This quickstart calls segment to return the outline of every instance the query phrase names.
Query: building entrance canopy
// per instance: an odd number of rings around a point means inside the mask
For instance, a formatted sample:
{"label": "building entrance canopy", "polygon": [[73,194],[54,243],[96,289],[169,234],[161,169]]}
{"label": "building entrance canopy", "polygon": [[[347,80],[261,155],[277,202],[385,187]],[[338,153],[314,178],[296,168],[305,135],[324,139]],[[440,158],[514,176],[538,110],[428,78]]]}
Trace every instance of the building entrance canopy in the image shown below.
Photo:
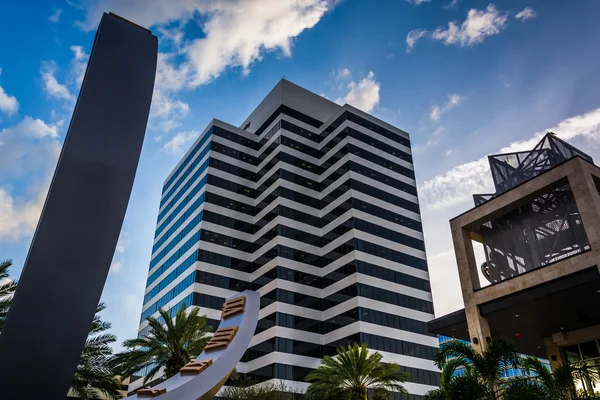
{"label": "building entrance canopy", "polygon": [[[504,336],[514,341],[519,352],[547,358],[544,338],[557,333],[578,330],[600,322],[600,273],[595,265],[590,268],[538,286],[532,289],[520,292],[479,305],[481,315],[488,319],[492,337]],[[466,320],[465,309],[436,319],[427,324],[430,332],[470,341]]]}

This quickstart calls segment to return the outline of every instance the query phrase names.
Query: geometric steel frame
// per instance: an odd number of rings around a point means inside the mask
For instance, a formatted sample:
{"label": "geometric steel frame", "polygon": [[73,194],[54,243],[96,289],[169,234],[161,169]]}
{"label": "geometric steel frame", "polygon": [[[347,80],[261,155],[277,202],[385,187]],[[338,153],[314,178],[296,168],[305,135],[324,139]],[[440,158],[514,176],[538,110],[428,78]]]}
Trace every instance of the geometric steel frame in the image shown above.
{"label": "geometric steel frame", "polygon": [[[508,213],[490,220],[480,226],[480,240],[484,245],[486,260],[481,267],[481,271],[488,281],[495,283],[529,271],[589,249],[589,243],[569,185],[565,184],[549,191]],[[580,156],[592,164],[592,158],[569,144],[558,138],[552,133],[547,133],[532,151],[526,151],[493,155],[488,157],[496,191],[494,194],[478,194],[473,196],[476,207],[505,192],[576,156]]]}
{"label": "geometric steel frame", "polygon": [[480,226],[480,233],[487,261],[483,267],[484,276],[492,283],[497,283],[501,281],[560,260],[590,249],[589,242],[571,190],[568,183],[540,195],[530,202],[485,223]]}
{"label": "geometric steel frame", "polygon": [[474,199],[477,206],[484,202],[505,192],[569,159],[578,156],[593,164],[593,158],[559,138],[553,132],[548,132],[532,150],[517,152],[492,155],[488,156],[488,159],[496,192],[493,194],[475,194]]}

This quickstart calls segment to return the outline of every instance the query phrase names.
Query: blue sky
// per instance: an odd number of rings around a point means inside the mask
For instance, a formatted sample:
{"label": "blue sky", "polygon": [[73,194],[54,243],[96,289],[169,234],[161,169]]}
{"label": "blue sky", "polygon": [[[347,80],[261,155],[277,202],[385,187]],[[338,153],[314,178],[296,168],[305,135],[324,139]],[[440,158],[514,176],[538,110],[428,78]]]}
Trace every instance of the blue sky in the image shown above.
{"label": "blue sky", "polygon": [[332,100],[351,103],[411,133],[436,310],[439,316],[462,306],[449,229],[448,219],[472,207],[471,193],[489,191],[491,180],[484,156],[504,149],[530,149],[543,132],[552,130],[600,160],[600,27],[597,23],[600,7],[599,0],[499,0],[492,2],[461,0],[339,0],[172,0],[163,2],[147,0],[69,0],[65,1],[9,2],[3,5],[0,20],[0,258],[14,258],[13,276],[20,273],[71,115],[101,12],[112,11],[152,29],[159,38],[159,66],[151,115],[136,180],[120,240],[102,298],[109,306],[105,313],[120,341],[136,335],[162,183],[166,176],[213,117],[239,125],[282,76]]}

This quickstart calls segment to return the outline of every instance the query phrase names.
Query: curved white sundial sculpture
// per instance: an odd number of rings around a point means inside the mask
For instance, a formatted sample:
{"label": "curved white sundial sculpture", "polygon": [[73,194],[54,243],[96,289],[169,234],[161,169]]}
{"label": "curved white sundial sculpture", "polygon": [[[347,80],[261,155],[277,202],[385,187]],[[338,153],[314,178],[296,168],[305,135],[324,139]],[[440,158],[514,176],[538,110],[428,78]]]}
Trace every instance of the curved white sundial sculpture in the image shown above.
{"label": "curved white sundial sculpture", "polygon": [[154,398],[161,400],[209,400],[213,399],[235,368],[247,349],[257,327],[260,305],[260,297],[258,293],[253,291],[245,291],[230,298],[224,303],[219,327],[212,338],[203,351],[196,359],[189,363],[174,376],[152,388],[138,390],[136,394],[125,398],[131,400]]}

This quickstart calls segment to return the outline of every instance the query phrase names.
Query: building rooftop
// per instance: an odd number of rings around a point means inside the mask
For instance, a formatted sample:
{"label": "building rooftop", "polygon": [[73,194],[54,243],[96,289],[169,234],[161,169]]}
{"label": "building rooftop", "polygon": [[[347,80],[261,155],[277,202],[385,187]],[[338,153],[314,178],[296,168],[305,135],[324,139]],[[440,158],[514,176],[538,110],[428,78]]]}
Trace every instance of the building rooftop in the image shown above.
{"label": "building rooftop", "polygon": [[265,98],[261,102],[245,121],[239,127],[253,133],[257,131],[264,123],[268,122],[268,118],[281,106],[286,106],[303,114],[309,115],[315,118],[321,122],[325,122],[335,114],[342,106],[282,78]]}

